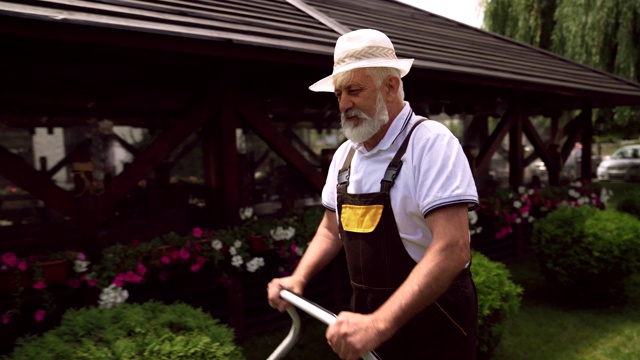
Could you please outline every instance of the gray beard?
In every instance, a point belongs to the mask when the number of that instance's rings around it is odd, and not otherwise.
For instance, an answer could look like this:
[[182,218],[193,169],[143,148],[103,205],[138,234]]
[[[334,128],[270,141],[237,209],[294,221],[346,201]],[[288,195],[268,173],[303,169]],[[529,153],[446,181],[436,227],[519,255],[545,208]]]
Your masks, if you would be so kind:
[[[378,93],[375,112],[373,118],[366,115],[362,110],[355,108],[341,114],[341,123],[342,129],[346,137],[353,142],[358,143],[362,143],[368,140],[378,132],[384,125],[388,123],[389,119],[387,108],[383,100],[381,93]],[[358,117],[361,121],[359,125],[357,125],[347,119],[353,116]]]

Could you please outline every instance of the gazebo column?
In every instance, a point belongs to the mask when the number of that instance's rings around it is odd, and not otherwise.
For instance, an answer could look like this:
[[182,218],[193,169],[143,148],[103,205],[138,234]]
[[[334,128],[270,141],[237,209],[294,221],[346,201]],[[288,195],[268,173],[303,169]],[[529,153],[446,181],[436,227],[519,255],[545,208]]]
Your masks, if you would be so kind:
[[523,184],[523,176],[524,170],[523,163],[524,159],[523,152],[523,119],[526,115],[519,106],[514,114],[516,118],[509,131],[509,183],[512,188],[516,189]]
[[592,177],[592,151],[593,133],[592,116],[592,112],[591,108],[586,107],[583,109],[584,117],[582,122],[583,126],[583,129],[581,137],[582,148],[581,157],[581,180],[585,182],[590,182]]

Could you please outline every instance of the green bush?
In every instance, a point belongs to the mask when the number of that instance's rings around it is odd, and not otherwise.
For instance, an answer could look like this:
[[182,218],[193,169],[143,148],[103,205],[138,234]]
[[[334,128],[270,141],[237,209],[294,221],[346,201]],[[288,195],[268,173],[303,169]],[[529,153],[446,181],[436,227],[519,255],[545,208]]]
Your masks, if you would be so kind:
[[490,260],[479,252],[473,252],[473,259],[472,272],[478,295],[478,359],[489,359],[498,345],[504,329],[504,321],[519,310],[523,289],[512,282],[510,278],[511,274],[504,264]]
[[227,359],[245,359],[240,350],[234,343],[234,335],[232,330],[202,311],[183,304],[164,305],[158,302],[151,301],[141,304],[123,304],[113,309],[101,309],[93,307],[66,311],[60,326],[40,336],[33,336],[19,339],[12,354],[4,359],[37,359],[41,360],[54,359],[76,360],[83,359]]
[[640,190],[634,190],[625,193],[624,198],[617,203],[616,208],[618,211],[630,214],[640,219]]
[[626,279],[640,268],[640,221],[631,215],[612,210],[603,211],[592,207],[585,206],[576,208],[566,207],[558,209],[534,224],[532,245],[547,280],[552,285],[570,300],[578,300],[596,303],[604,301],[613,302],[624,300],[625,295],[624,286]]

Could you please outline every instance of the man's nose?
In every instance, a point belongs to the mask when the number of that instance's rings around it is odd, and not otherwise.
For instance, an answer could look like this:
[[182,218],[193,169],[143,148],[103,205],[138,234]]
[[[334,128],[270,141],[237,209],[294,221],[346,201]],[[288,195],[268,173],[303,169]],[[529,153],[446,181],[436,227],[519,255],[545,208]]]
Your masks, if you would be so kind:
[[339,106],[340,112],[344,113],[345,112],[349,110],[353,107],[353,103],[349,96],[347,95],[342,95],[339,99]]

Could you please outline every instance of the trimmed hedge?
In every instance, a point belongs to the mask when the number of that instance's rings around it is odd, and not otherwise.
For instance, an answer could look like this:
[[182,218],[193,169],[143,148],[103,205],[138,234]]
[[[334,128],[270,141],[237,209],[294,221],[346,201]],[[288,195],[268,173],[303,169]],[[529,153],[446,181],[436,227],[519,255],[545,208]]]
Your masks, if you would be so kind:
[[625,299],[625,282],[629,276],[640,269],[640,221],[631,215],[611,210],[601,210],[587,206],[575,208],[566,207],[556,210],[534,224],[532,243],[533,249],[540,262],[547,281],[558,289],[567,299],[597,303],[602,302],[617,302]]
[[498,345],[504,331],[504,321],[518,311],[520,305],[523,288],[510,281],[511,274],[504,264],[490,260],[480,253],[473,251],[473,257],[472,272],[478,295],[478,345],[477,349],[478,359],[489,359]]
[[57,359],[74,360],[105,359],[121,360],[132,359],[225,359],[231,360],[245,359],[240,350],[234,343],[234,334],[232,330],[202,311],[180,303],[166,305],[153,301],[140,304],[123,304],[111,309],[101,309],[95,307],[69,310],[64,315],[60,326],[39,336],[33,336],[19,339],[13,353],[3,359],[36,359],[40,360]]

